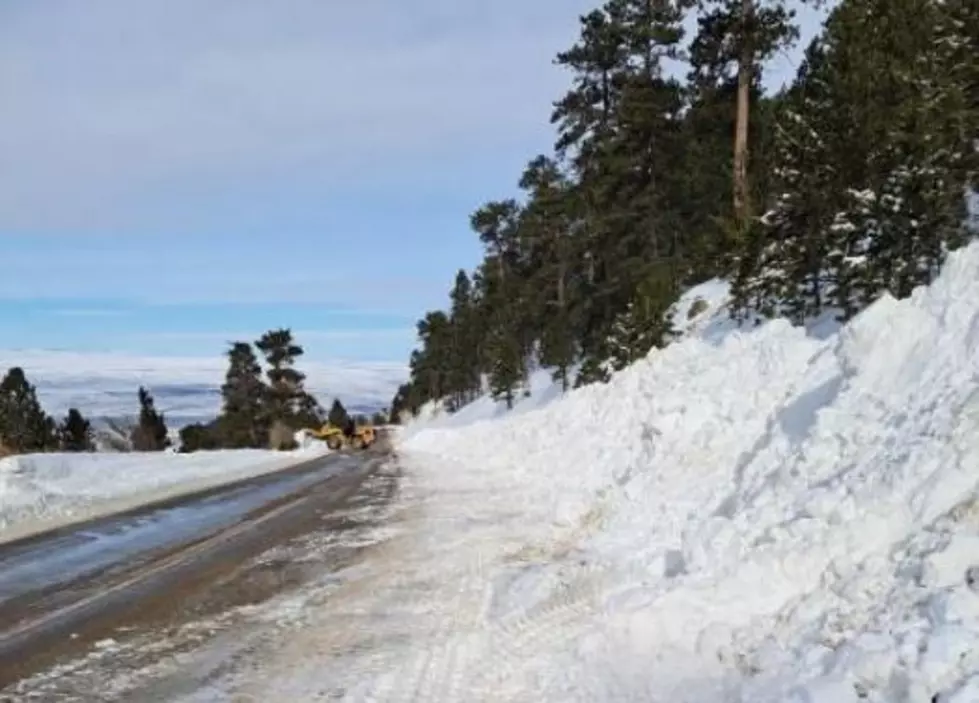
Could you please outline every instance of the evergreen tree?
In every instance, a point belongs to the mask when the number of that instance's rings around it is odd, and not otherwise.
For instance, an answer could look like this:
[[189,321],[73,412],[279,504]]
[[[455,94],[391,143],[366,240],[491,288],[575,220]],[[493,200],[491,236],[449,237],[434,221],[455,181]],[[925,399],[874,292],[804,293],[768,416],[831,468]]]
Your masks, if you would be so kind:
[[332,426],[346,430],[351,423],[351,418],[341,401],[337,398],[335,398],[330,408],[328,415],[328,421]]
[[138,396],[140,407],[138,422],[131,432],[131,442],[135,451],[163,451],[171,445],[164,415],[156,410],[154,399],[145,387],[140,386],[138,390]]
[[249,343],[235,341],[227,353],[229,365],[221,390],[223,406],[219,420],[222,445],[231,448],[259,448],[266,445],[270,419],[267,405],[269,390],[262,380],[262,369]]
[[77,408],[70,408],[58,431],[61,451],[70,452],[90,452],[95,451],[94,434],[90,423]]
[[317,413],[317,405],[304,388],[305,375],[295,368],[296,359],[304,354],[303,347],[295,343],[290,329],[275,329],[264,334],[256,344],[269,366],[267,373],[269,388],[267,395],[267,416],[270,421],[280,421],[293,430],[297,430],[307,426]]
[[870,173],[866,186],[851,200],[852,208],[843,216],[849,228],[847,242],[862,260],[851,257],[853,271],[845,271],[849,290],[855,296],[854,307],[863,307],[885,290],[900,298],[907,297],[916,286],[933,281],[947,251],[961,246],[968,237],[964,224],[967,213],[963,193],[976,172],[976,144],[978,104],[969,102],[969,93],[975,94],[957,47],[966,40],[946,3],[939,0],[869,1],[870,11],[855,19],[858,25],[887,28],[861,47],[865,67],[879,74],[873,112],[888,115],[881,125],[880,141],[869,155]]
[[8,452],[19,453],[41,452],[57,449],[59,445],[55,423],[43,410],[37,398],[35,387],[29,383],[22,368],[13,366],[0,382],[0,443]]
[[[846,320],[886,290],[900,297],[934,277],[947,252],[965,242],[962,191],[977,182],[979,83],[977,65],[977,4],[968,0],[842,0],[813,44],[791,88],[766,96],[761,83],[767,60],[797,38],[788,0],[609,0],[580,19],[578,40],[556,60],[571,73],[571,89],[555,102],[551,120],[557,131],[553,154],[532,158],[518,181],[521,198],[492,200],[472,214],[470,225],[484,246],[483,260],[470,272],[457,273],[447,311],[429,310],[418,324],[419,342],[410,359],[410,379],[392,399],[391,413],[414,412],[432,400],[452,410],[472,399],[487,378],[491,395],[512,405],[535,364],[549,367],[565,389],[576,367],[575,386],[598,381],[674,338],[668,310],[685,288],[716,276],[733,278],[734,313],[747,319],[760,312],[802,323],[833,308]],[[665,75],[664,60],[687,60],[690,69],[683,81]],[[696,4],[698,31],[688,41],[682,27]]]
[[449,332],[451,347],[448,351],[446,380],[447,386],[446,390],[451,396],[453,408],[458,407],[473,399],[481,389],[480,356],[480,339],[479,322],[472,283],[468,275],[464,270],[459,270],[450,295]]
[[576,265],[576,253],[581,243],[577,238],[576,202],[573,197],[570,182],[553,159],[540,154],[527,165],[518,185],[528,193],[528,202],[521,219],[521,237],[528,241],[526,248],[533,252],[532,269],[528,283],[536,295],[533,305],[537,318],[534,324],[539,340],[539,362],[554,369],[554,378],[562,383],[562,390],[569,388],[569,371],[577,356],[578,321],[575,312],[581,302],[579,269]]
[[652,276],[638,287],[634,297],[625,311],[620,316],[613,329],[611,367],[616,370],[620,370],[644,357],[654,348],[659,349],[666,346],[673,332],[669,312],[669,301],[675,299],[675,290],[668,289],[669,277]]
[[413,374],[412,380],[400,386],[392,399],[390,409],[388,413],[390,421],[395,424],[399,424],[404,421],[406,415],[413,415],[417,413],[424,401],[421,389]]
[[839,285],[839,276],[834,284],[826,267],[839,211],[840,171],[831,157],[833,130],[840,129],[824,75],[826,62],[824,42],[820,37],[808,49],[796,83],[784,98],[774,148],[774,187],[777,194],[771,207],[760,220],[760,225],[744,243],[740,268],[733,287],[736,313],[742,316],[749,310],[768,316],[785,316],[797,324],[817,315],[828,302],[832,288]]
[[179,432],[180,442],[179,453],[190,453],[218,449],[222,447],[222,439],[221,430],[218,423],[205,424],[199,423],[195,423],[184,426]]
[[526,376],[526,362],[517,338],[504,325],[497,323],[494,327],[489,340],[489,352],[491,363],[489,378],[489,386],[492,397],[496,400],[504,400],[508,408],[512,408],[521,382]]
[[326,420],[326,413],[315,397],[309,393],[304,391],[299,397],[295,424],[297,428],[313,428],[321,426]]
[[747,233],[753,213],[748,165],[749,151],[749,128],[752,100],[764,61],[793,42],[798,36],[798,27],[793,23],[794,10],[790,9],[786,0],[705,0],[707,11],[699,20],[699,32],[692,51],[700,58],[700,63],[715,82],[733,71],[736,80],[735,123],[732,169],[732,206],[737,232]]
[[965,64],[957,55],[956,22],[946,20],[949,6],[935,0],[843,2],[830,16],[825,35],[813,43],[787,100],[777,143],[777,199],[763,219],[759,236],[745,253],[735,290],[739,310],[755,309],[767,315],[785,315],[799,324],[831,308],[846,320],[886,291],[903,298],[916,286],[933,280],[947,251],[961,245],[967,237],[963,192],[976,170],[973,143],[976,107],[969,104]]
[[488,370],[493,397],[506,397],[509,406],[520,384],[528,377],[527,360],[533,336],[527,308],[524,304],[524,271],[521,248],[521,209],[514,199],[486,203],[471,216],[471,226],[486,248],[486,255],[480,280],[483,287],[483,302],[486,309],[483,322],[487,325],[483,364]]

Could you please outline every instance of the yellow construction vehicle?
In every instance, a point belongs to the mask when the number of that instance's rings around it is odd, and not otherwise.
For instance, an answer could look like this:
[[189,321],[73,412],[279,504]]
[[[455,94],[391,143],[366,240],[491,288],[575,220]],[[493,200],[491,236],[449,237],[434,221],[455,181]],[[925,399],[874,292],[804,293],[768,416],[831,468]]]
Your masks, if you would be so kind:
[[376,433],[373,427],[369,425],[348,427],[346,431],[329,423],[325,424],[318,428],[313,428],[309,430],[312,436],[325,442],[331,450],[339,450],[349,446],[355,449],[367,449],[373,444],[376,438]]

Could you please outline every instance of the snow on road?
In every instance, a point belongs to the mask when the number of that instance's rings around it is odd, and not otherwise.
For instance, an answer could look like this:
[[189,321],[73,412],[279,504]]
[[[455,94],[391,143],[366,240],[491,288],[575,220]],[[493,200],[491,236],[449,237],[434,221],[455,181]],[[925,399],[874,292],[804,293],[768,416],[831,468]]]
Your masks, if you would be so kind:
[[[467,554],[488,541],[494,548],[482,563],[493,598],[511,603],[510,615],[486,609],[479,627],[456,635],[459,646],[471,636],[484,645],[507,617],[517,617],[532,643],[499,665],[529,699],[814,701],[967,700],[979,684],[979,329],[979,248],[977,244],[953,256],[939,281],[902,302],[886,297],[836,333],[813,335],[777,320],[745,333],[727,328],[721,318],[617,375],[608,385],[585,388],[532,412],[453,429],[411,427],[400,448],[410,468],[441,493],[440,510],[469,522],[455,551]],[[514,581],[499,593],[499,579],[508,572]]]
[[48,529],[137,507],[141,505],[207,489],[273,472],[329,452],[322,443],[309,443],[292,452],[278,452],[263,450],[227,450],[180,454],[167,452],[155,453],[56,453],[16,456],[0,459],[0,543]]
[[396,443],[401,464],[397,499],[381,533],[374,530],[360,559],[319,596],[304,594],[302,624],[250,651],[248,660],[181,700],[599,701],[855,703],[859,701],[975,701],[979,692],[979,243],[952,255],[939,281],[901,302],[885,297],[844,328],[803,331],[778,320],[741,332],[727,323],[717,282],[702,292],[708,307],[688,320],[687,338],[615,375],[610,382],[562,395],[545,388],[515,413],[501,413],[488,401],[454,418],[427,417],[405,429]]
[[397,442],[404,473],[398,517],[339,590],[308,612],[307,625],[262,654],[259,664],[187,699],[197,701],[237,695],[252,700],[599,701],[855,703],[859,701],[975,701],[979,692],[979,243],[952,256],[939,281],[901,303],[885,297],[842,330],[823,324],[807,333],[778,320],[743,333],[726,322],[716,282],[704,294],[709,306],[689,321],[686,339],[616,375],[610,383],[525,401],[520,413],[502,414],[487,400],[464,416],[426,418],[408,427]]

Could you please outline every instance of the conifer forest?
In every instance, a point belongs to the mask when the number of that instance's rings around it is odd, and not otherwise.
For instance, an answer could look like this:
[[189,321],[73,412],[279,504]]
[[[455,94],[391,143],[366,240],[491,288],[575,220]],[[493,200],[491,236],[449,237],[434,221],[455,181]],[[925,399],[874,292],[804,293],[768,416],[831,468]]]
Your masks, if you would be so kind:
[[554,58],[570,77],[570,89],[552,103],[553,150],[530,156],[511,193],[496,194],[472,213],[468,226],[485,250],[480,265],[457,273],[445,309],[427,312],[417,324],[418,344],[410,359],[410,378],[393,399],[392,416],[438,400],[451,411],[486,391],[509,405],[524,391],[532,368],[546,366],[565,389],[597,382],[675,338],[669,308],[686,288],[716,277],[731,283],[731,316],[743,323],[783,316],[799,326],[827,313],[846,321],[885,293],[900,298],[934,279],[947,253],[976,235],[967,204],[975,195],[979,157],[979,4],[972,0],[843,0],[828,7],[826,23],[802,51],[794,80],[777,91],[764,90],[766,71],[772,60],[800,41],[793,4],[777,0],[613,0],[580,18],[578,39]]

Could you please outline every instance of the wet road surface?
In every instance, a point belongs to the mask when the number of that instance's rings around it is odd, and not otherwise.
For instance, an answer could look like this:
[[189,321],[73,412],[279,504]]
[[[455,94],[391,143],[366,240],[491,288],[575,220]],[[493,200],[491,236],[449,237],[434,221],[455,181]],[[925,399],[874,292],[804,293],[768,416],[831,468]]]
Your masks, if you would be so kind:
[[[357,550],[331,551],[330,563],[310,563],[293,557],[303,544],[322,540],[359,526],[356,506],[384,503],[396,489],[396,480],[370,481],[389,460],[382,452],[373,450],[353,455],[334,455],[292,470],[153,509],[98,521],[0,547],[0,701],[39,700],[109,700],[98,684],[61,676],[54,685],[44,672],[72,669],[70,663],[107,647],[135,640],[161,640],[192,623],[270,599],[342,565]],[[105,668],[147,665],[145,647],[138,661],[106,663],[99,676],[113,674]]]

